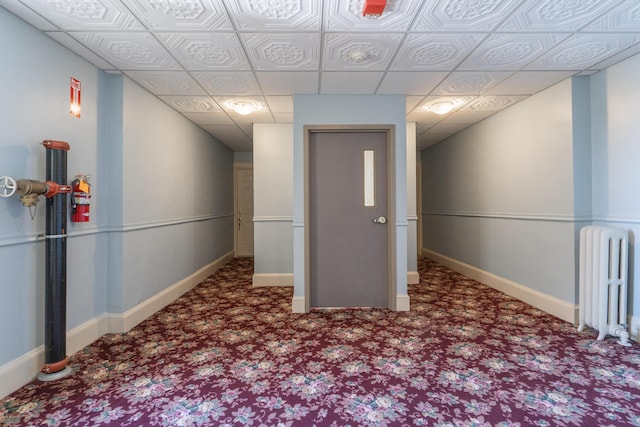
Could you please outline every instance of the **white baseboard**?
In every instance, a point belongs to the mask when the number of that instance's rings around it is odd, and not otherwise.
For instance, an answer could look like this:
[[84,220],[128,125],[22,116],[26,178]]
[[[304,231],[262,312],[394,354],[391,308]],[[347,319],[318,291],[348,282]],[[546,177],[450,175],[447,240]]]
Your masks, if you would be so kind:
[[[210,275],[233,258],[233,252],[230,252],[187,277],[122,314],[104,314],[88,321],[67,332],[66,337],[66,344],[67,354],[72,355],[107,333],[121,333],[126,332],[142,321],[167,305],[200,283]],[[39,347],[11,361],[0,367],[0,400],[4,397],[33,380],[44,363],[44,345]]]
[[419,284],[419,273],[416,271],[408,271],[407,276],[407,283],[410,284]]
[[269,273],[262,273],[258,274],[254,274],[252,280],[252,287],[262,287],[277,286],[292,287],[294,283],[294,275],[291,273],[287,274]]
[[218,259],[196,271],[196,272],[178,282],[121,314],[106,313],[107,333],[125,333],[129,331],[138,324],[166,306],[196,286],[222,266],[230,261],[233,257],[233,252],[229,252]]
[[292,301],[292,313],[306,313],[306,309],[305,298],[302,296],[293,296]]
[[578,306],[551,296],[504,278],[459,261],[426,249],[422,249],[422,254],[427,257],[460,273],[466,276],[507,294],[568,322],[573,324],[577,324],[578,314]]
[[409,295],[404,294],[404,295],[400,294],[396,295],[396,311],[400,312],[401,311],[410,311],[410,300]]

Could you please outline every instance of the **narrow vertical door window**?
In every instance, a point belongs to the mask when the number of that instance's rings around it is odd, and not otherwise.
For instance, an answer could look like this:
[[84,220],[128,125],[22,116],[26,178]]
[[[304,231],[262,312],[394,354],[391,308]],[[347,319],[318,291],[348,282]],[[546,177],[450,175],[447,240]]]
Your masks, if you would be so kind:
[[371,149],[365,149],[364,152],[364,207],[375,207],[375,151]]

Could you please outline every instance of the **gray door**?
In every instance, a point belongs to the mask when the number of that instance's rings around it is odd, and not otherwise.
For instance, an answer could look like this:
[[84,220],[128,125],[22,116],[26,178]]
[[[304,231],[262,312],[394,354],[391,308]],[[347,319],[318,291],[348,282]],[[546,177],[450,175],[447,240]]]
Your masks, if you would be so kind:
[[309,257],[310,307],[388,307],[389,289],[388,243],[387,202],[387,143],[388,135],[386,131],[360,131],[356,132],[312,132],[309,137]]

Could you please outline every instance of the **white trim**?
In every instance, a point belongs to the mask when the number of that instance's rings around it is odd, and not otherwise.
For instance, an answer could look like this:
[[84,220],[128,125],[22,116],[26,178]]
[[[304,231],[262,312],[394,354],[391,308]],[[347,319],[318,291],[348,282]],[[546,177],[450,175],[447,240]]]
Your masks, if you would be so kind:
[[160,292],[121,314],[108,313],[105,315],[106,319],[108,333],[125,333],[129,331],[138,324],[166,306],[196,286],[222,266],[230,261],[233,257],[233,251],[231,251],[187,277]]
[[629,323],[629,328],[630,338],[634,340],[634,341],[638,341],[640,338],[640,316],[631,316]]
[[[200,283],[210,275],[233,258],[233,251],[225,255],[187,277],[122,314],[108,314],[101,315],[82,324],[67,332],[66,337],[67,354],[71,355],[82,349],[107,333],[121,333],[126,332]],[[0,367],[0,400],[4,397],[33,380],[44,363],[44,345],[37,348],[5,364]]]
[[294,284],[294,277],[293,273],[282,274],[270,273],[260,273],[258,274],[254,274],[252,280],[252,287],[276,287],[280,286],[285,287],[292,287]]
[[466,276],[507,294],[568,322],[573,324],[577,324],[578,314],[578,306],[543,293],[476,267],[445,256],[427,249],[423,249],[422,254],[427,257],[452,269]]
[[253,219],[254,223],[257,222],[292,222],[294,217],[290,216],[254,216]]
[[477,212],[455,211],[443,211],[439,212],[423,212],[421,216],[441,216],[464,217],[492,218],[503,219],[538,221],[567,222],[589,222],[593,220],[590,216],[578,216],[570,214],[563,214],[551,215],[528,213],[504,212]]
[[292,301],[292,313],[295,313],[302,314],[307,312],[306,309],[305,297],[303,296],[293,296]]
[[396,295],[396,307],[395,311],[401,312],[406,311],[410,311],[410,299],[409,295],[405,294],[400,294]]
[[410,284],[419,284],[419,273],[416,271],[408,271],[407,274],[407,283]]

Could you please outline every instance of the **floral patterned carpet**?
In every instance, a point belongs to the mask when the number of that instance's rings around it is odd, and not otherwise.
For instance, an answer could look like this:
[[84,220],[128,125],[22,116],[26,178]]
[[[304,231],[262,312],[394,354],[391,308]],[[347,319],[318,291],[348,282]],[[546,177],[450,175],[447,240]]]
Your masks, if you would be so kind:
[[640,426],[640,346],[622,347],[612,338],[600,342],[593,331],[578,333],[573,326],[423,258],[419,262],[420,284],[410,286],[411,312],[396,313],[380,309],[356,309],[314,312],[304,315],[291,313],[292,288],[251,288],[252,259],[236,259],[169,306],[125,334],[105,336],[69,359],[74,374],[54,382],[33,382],[0,401],[0,425],[67,426],[559,426]]

